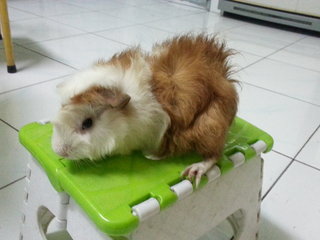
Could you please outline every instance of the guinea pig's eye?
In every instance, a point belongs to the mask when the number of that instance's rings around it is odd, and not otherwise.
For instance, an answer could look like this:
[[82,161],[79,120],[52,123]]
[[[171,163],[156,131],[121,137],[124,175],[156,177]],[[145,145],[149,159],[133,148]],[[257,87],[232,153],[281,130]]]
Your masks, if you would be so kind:
[[93,120],[90,118],[85,119],[82,123],[82,130],[85,130],[91,128],[93,124]]

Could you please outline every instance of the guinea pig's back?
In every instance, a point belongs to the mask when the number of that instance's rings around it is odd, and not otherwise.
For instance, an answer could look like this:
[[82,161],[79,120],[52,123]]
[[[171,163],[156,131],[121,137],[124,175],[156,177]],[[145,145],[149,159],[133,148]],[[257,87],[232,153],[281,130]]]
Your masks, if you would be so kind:
[[[222,125],[229,126],[235,116],[237,108],[237,94],[231,78],[230,80],[230,67],[228,64],[228,57],[233,53],[225,48],[224,44],[219,44],[215,38],[209,37],[202,35],[197,36],[187,35],[177,37],[155,46],[151,57],[152,85],[152,91],[163,108],[167,112],[171,119],[171,126],[168,130],[167,137],[164,141],[174,143],[169,152],[183,152],[194,146],[195,135],[201,138],[201,133],[193,131],[196,124],[207,115],[214,114],[221,115],[220,120]],[[166,149],[170,148],[170,143],[167,143]],[[225,130],[226,126],[221,128]]]
[[230,77],[230,68],[227,58],[232,54],[230,50],[226,50],[224,45],[217,43],[216,39],[204,36],[204,35],[195,36],[183,35],[185,36],[176,37],[154,47],[154,54],[151,62],[152,78],[152,86],[153,92],[159,101],[174,120],[183,127],[188,126],[198,114],[204,111],[211,103],[218,98],[222,100],[230,95],[234,95],[233,90],[234,90],[233,81]]

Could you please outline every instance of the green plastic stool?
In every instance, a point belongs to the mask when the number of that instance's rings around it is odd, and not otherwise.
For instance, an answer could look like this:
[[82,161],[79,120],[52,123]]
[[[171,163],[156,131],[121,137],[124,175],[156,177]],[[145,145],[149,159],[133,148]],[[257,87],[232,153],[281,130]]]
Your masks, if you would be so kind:
[[182,178],[180,174],[189,165],[202,159],[199,155],[193,154],[157,161],[145,159],[141,153],[137,152],[127,156],[117,156],[109,157],[97,162],[84,161],[78,162],[65,160],[54,153],[51,148],[52,125],[48,123],[32,123],[25,126],[19,132],[20,141],[31,154],[33,159],[28,163],[25,192],[24,209],[21,228],[21,239],[28,240],[47,239],[55,235],[59,235],[58,239],[63,239],[59,234],[64,231],[69,231],[65,239],[84,240],[117,239],[145,239],[178,240],[197,239],[225,219],[229,220],[235,233],[234,239],[248,240],[256,239],[258,228],[261,189],[262,167],[261,153],[270,151],[274,141],[268,134],[245,121],[240,118],[236,118],[229,132],[223,155],[216,167],[212,168],[202,180],[199,189],[195,189],[191,182]]

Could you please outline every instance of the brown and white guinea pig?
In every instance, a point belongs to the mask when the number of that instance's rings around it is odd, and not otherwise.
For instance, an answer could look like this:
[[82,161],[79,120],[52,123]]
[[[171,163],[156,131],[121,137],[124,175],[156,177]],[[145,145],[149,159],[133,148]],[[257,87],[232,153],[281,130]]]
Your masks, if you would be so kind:
[[73,160],[88,158],[94,160],[105,156],[117,154],[128,154],[134,150],[141,150],[148,158],[159,159],[169,156],[195,151],[203,156],[203,161],[191,165],[182,174],[196,180],[197,185],[203,175],[212,167],[222,153],[228,129],[236,114],[238,97],[234,84],[235,80],[230,79],[230,67],[227,61],[232,52],[227,49],[213,37],[202,35],[182,35],[155,45],[151,53],[146,53],[138,48],[132,48],[115,55],[109,61],[100,61],[88,69],[75,74],[72,79],[59,85],[58,89],[62,99],[61,108],[53,123],[54,127],[52,142],[53,150],[63,157]]

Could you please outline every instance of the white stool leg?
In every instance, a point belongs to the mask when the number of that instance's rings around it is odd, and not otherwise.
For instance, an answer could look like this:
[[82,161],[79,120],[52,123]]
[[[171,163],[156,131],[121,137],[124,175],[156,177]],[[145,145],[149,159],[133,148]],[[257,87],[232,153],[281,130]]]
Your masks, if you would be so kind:
[[253,209],[249,209],[245,210],[241,209],[243,210],[240,210],[234,214],[228,217],[228,220],[233,229],[234,235],[235,236],[231,239],[234,240],[256,240],[258,237],[259,224],[257,212]]
[[[241,240],[255,240],[258,226],[257,219],[257,215],[260,204],[260,198],[259,193],[261,189],[261,173],[262,161],[260,157],[257,157],[223,175],[203,188],[196,191],[186,198],[176,203],[170,208],[165,210],[141,223],[139,227],[133,234],[133,240],[140,240],[148,239],[159,240],[195,240],[210,232],[213,228],[229,217],[229,222],[234,223],[235,233],[234,239]],[[239,215],[239,208],[243,214],[243,217]]]
[[55,191],[44,172],[35,160],[31,160],[28,164],[27,168],[25,193],[24,202],[24,207],[22,215],[22,222],[21,227],[20,240],[48,240],[47,232],[48,226],[50,223],[50,228],[56,231],[61,231],[66,229],[66,214],[69,198],[67,194],[63,193],[59,193]]
[[[258,240],[259,223],[260,217],[261,195],[261,187],[257,195],[257,201],[251,200],[253,201],[248,201],[249,204],[236,212],[227,218],[232,227],[234,231],[234,236],[232,240]],[[260,173],[261,177],[258,179],[260,187],[262,184],[263,164],[263,160],[261,158],[261,168]],[[254,194],[253,197],[254,199]]]

